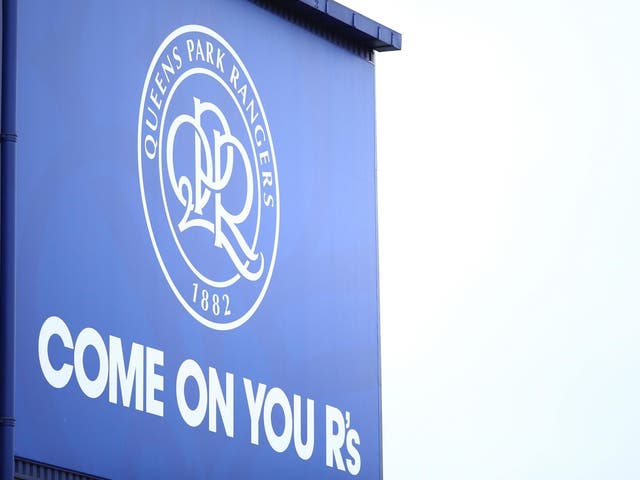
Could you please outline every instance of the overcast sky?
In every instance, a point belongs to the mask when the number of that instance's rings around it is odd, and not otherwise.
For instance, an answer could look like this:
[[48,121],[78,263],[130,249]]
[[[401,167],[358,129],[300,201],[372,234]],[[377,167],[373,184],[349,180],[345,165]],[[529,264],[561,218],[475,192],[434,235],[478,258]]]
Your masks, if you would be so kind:
[[384,471],[387,479],[640,479],[640,59],[640,3],[631,1],[511,0],[394,0],[342,0],[344,4],[403,33],[403,51],[377,54],[378,161],[382,324]]

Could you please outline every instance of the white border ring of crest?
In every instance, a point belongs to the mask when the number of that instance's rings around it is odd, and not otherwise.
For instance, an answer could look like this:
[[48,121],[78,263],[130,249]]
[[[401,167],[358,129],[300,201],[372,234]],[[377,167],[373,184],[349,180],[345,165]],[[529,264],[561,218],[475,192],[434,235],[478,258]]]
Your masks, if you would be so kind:
[[[212,29],[201,25],[189,24],[180,27],[172,31],[162,42],[157,49],[150,64],[145,80],[141,98],[139,111],[137,143],[138,155],[138,169],[140,190],[147,228],[157,260],[167,281],[176,297],[191,316],[204,325],[215,330],[232,330],[242,325],[251,318],[263,300],[271,280],[277,254],[279,235],[280,211],[280,201],[277,165],[270,128],[263,105],[252,78],[238,54],[225,39]],[[177,38],[186,33],[200,33],[212,37],[231,54],[244,75],[254,94],[263,118],[267,137],[271,148],[273,171],[275,178],[275,192],[277,200],[275,204],[275,232],[272,255],[263,285],[258,296],[251,306],[240,318],[226,323],[213,321],[206,318],[194,309],[185,299],[176,286],[168,271],[160,252],[152,229],[145,193],[142,166],[142,133],[143,115],[148,93],[149,86],[156,66],[166,48]]]

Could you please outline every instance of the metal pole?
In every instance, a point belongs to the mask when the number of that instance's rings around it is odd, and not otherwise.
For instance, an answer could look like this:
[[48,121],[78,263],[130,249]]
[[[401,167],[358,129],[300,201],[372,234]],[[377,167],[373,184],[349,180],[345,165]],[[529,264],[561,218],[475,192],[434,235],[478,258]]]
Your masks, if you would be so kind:
[[15,220],[16,146],[17,142],[16,119],[17,0],[2,0],[2,81],[1,104],[0,159],[0,312],[0,479],[9,480],[14,478],[14,460],[15,402],[14,398],[15,382]]

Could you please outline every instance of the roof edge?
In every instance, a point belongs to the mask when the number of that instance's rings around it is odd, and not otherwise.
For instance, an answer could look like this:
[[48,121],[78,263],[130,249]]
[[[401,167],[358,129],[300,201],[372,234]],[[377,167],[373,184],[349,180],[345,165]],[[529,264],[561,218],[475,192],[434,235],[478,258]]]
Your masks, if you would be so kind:
[[254,3],[261,3],[281,8],[293,14],[302,16],[314,24],[331,32],[336,33],[349,39],[357,44],[370,49],[382,52],[400,50],[402,46],[402,35],[395,31],[376,22],[333,0],[259,0]]

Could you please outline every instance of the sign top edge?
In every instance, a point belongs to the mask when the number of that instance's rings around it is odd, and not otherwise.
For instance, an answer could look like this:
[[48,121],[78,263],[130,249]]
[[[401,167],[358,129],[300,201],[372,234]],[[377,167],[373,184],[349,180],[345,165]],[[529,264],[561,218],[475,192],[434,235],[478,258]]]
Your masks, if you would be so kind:
[[280,10],[283,13],[300,17],[320,29],[329,33],[337,34],[352,41],[361,47],[382,52],[387,51],[396,51],[402,49],[402,35],[398,32],[383,25],[333,0],[249,0],[264,7]]

